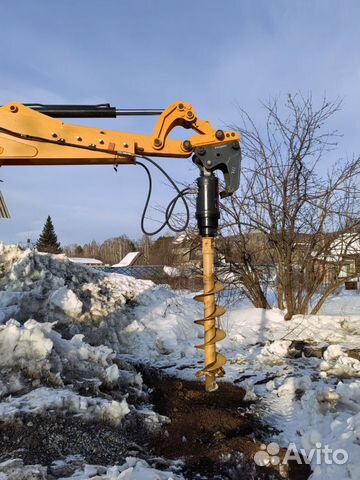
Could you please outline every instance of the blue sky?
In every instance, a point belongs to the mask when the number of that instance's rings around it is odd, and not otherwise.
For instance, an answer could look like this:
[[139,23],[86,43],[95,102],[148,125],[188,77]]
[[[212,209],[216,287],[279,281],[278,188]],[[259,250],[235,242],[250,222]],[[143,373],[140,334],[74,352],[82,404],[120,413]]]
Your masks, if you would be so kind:
[[[163,108],[177,99],[192,103],[200,117],[220,127],[239,120],[236,104],[244,108],[260,123],[263,119],[259,101],[290,92],[312,93],[315,99],[325,94],[330,99],[343,98],[343,110],[334,118],[332,126],[344,134],[340,142],[338,155],[344,157],[360,153],[360,2],[355,0],[226,0],[222,2],[211,0],[183,1],[62,0],[57,2],[45,0],[3,0],[1,7],[2,26],[0,32],[1,50],[0,105],[11,101],[51,103],[90,103],[109,102],[121,108]],[[9,167],[0,169],[1,187],[12,215],[11,220],[0,220],[0,240],[17,243],[29,237],[37,239],[48,213],[52,216],[59,239],[64,244],[101,240],[122,234],[140,238],[140,218],[146,190],[146,180],[141,168],[126,166],[115,173],[111,167]],[[124,118],[114,120],[94,120],[81,123],[122,131],[151,133],[155,119]],[[198,174],[189,160],[165,159],[160,162],[178,180],[191,182]],[[166,204],[172,193],[156,175],[158,188],[152,205]]]

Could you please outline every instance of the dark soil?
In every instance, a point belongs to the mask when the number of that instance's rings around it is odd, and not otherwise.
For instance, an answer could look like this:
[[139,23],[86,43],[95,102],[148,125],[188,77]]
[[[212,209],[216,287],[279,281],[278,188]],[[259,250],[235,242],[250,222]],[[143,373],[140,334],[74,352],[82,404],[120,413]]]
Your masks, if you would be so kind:
[[105,465],[119,463],[127,452],[128,446],[123,434],[119,434],[119,429],[108,424],[97,422],[91,423],[79,417],[45,414],[47,415],[29,415],[22,417],[21,421],[8,422],[0,424],[0,462],[10,457],[23,459],[25,464],[35,464],[50,465],[55,460],[74,454],[80,455],[89,463]]
[[[155,454],[170,459],[182,458],[185,463],[184,474],[187,479],[198,479],[202,478],[238,480],[261,479],[274,479],[285,478],[280,476],[277,467],[256,467],[253,458],[270,433],[248,409],[250,403],[243,400],[245,391],[232,384],[220,383],[217,391],[210,393],[205,392],[204,383],[195,381],[183,381],[163,375],[154,370],[141,369],[146,384],[154,389],[151,398],[157,412],[169,417],[171,421],[152,441],[152,447]],[[311,472],[309,466],[293,464],[288,467],[287,478],[294,480],[306,480]]]

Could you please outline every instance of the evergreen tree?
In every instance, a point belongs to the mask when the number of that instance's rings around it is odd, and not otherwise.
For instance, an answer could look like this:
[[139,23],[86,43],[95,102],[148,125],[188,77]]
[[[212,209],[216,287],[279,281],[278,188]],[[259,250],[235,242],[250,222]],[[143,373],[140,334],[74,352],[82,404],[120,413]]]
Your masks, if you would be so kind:
[[51,253],[55,254],[62,253],[62,250],[58,241],[52,221],[52,220],[49,214],[46,221],[42,232],[36,245],[38,251],[43,252]]
[[84,255],[84,250],[82,246],[80,245],[76,245],[75,250],[74,252],[76,256],[81,257]]

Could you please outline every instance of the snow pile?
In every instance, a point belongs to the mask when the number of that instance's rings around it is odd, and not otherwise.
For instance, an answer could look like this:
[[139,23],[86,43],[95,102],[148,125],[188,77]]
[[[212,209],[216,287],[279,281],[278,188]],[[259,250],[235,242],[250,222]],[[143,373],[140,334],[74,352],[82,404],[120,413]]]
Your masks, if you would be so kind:
[[0,396],[19,391],[24,388],[24,382],[29,379],[34,380],[44,378],[51,380],[56,384],[58,381],[50,371],[50,365],[49,358],[53,345],[51,340],[45,336],[41,328],[37,328],[30,320],[23,328],[17,321],[9,320],[6,325],[0,326],[0,366],[2,370],[2,378],[0,386]]
[[77,480],[86,480],[90,479],[97,480],[176,480],[180,480],[184,478],[169,471],[161,471],[149,466],[146,461],[132,457],[128,457],[123,465],[119,466],[114,466],[109,468],[90,465],[86,466],[85,469],[76,471],[70,479]]
[[[93,465],[87,465],[83,468],[79,468],[69,477],[61,477],[60,480],[134,480],[183,480],[183,477],[170,471],[162,471],[150,467],[146,461],[133,457],[127,457],[125,463],[119,466],[108,467]],[[46,480],[48,478],[48,468],[40,465],[25,465],[21,459],[15,459],[0,463],[0,480]],[[57,461],[49,468],[53,473],[62,469],[67,461]]]
[[12,459],[4,462],[0,463],[0,480],[47,480],[47,468],[40,465],[25,465],[21,459]]
[[323,355],[324,360],[320,365],[321,373],[323,377],[330,375],[335,376],[339,378],[345,378],[360,377],[360,362],[358,359],[350,357],[344,350],[341,345],[334,344],[329,346],[325,351]]
[[298,412],[297,423],[299,429],[301,446],[308,452],[320,446],[325,447],[326,445],[334,451],[344,450],[348,458],[345,464],[328,463],[323,460],[320,465],[312,461],[313,474],[309,477],[313,480],[326,478],[330,480],[345,479],[357,479],[359,468],[360,442],[360,381],[345,384],[340,381],[335,388],[320,384],[307,391],[301,400],[301,407]]
[[[141,375],[129,365],[124,354],[143,361],[178,355],[191,355],[192,341],[187,339],[187,324],[197,337],[198,329],[188,320],[193,314],[192,300],[177,296],[169,288],[155,286],[151,281],[142,281],[116,274],[109,274],[70,262],[66,257],[41,254],[28,250],[24,252],[17,248],[0,245],[0,421],[12,428],[13,422],[24,422],[30,416],[45,416],[79,417],[88,422],[101,421],[122,429],[131,427],[133,421],[140,428],[152,430],[169,420],[148,407]],[[141,460],[132,458],[120,467],[84,466],[84,461],[79,462],[78,471],[68,478],[141,479],[157,479],[181,478],[169,472],[162,472],[153,468]],[[17,459],[0,464],[0,479],[31,478],[47,478],[47,468],[36,465],[25,465]],[[179,349],[179,337],[185,341],[183,347]],[[128,423],[122,424],[129,417]]]
[[72,263],[63,255],[52,255],[37,253],[30,250],[23,252],[19,248],[0,245],[0,262],[2,266],[0,274],[0,288],[4,289],[0,303],[2,310],[3,321],[8,320],[8,315],[4,308],[13,305],[16,300],[18,308],[16,315],[18,320],[34,318],[40,321],[55,321],[66,323],[75,321],[80,322],[95,322],[99,319],[110,315],[128,303],[133,301],[141,294],[153,287],[153,283],[149,281],[141,281],[115,274],[109,275],[89,267]]
[[276,340],[275,342],[269,343],[262,348],[260,353],[257,358],[259,362],[261,362],[265,364],[272,365],[282,364],[284,361],[283,359],[289,355],[289,349],[292,342],[287,340]]
[[[174,355],[178,358],[190,358],[194,355],[193,344],[197,343],[201,330],[191,321],[202,317],[201,307],[190,299],[176,294],[168,288],[154,285],[152,281],[144,281],[117,274],[110,274],[70,262],[65,256],[41,254],[28,250],[23,252],[15,247],[7,247],[0,244],[0,260],[3,266],[0,276],[0,287],[5,288],[0,294],[0,322],[7,322],[11,317],[24,324],[29,318],[42,322],[56,323],[54,328],[69,337],[82,333],[87,342],[96,345],[107,345],[118,352],[129,354],[143,362],[156,360],[165,356]],[[201,353],[196,352],[200,359]]]
[[109,401],[101,398],[87,397],[81,396],[72,391],[65,389],[52,389],[43,387],[34,390],[29,393],[14,399],[11,398],[0,403],[0,419],[3,421],[9,421],[19,415],[21,416],[25,413],[37,414],[50,411],[66,412],[72,414],[79,414],[88,420],[93,419],[107,420],[117,425],[130,410],[125,398],[121,402],[115,401]]
[[[117,274],[110,274],[70,262],[64,255],[51,255],[0,245],[0,260],[2,267],[0,279],[0,318],[5,326],[0,332],[4,344],[11,341],[16,347],[11,354],[5,349],[9,358],[0,361],[7,370],[8,379],[12,374],[11,389],[21,392],[22,377],[40,381],[41,385],[56,385],[63,386],[69,383],[77,383],[77,376],[83,382],[87,371],[100,382],[117,382],[136,387],[142,381],[117,370],[110,360],[110,350],[127,358],[144,363],[156,363],[163,365],[180,361],[193,366],[202,359],[202,353],[194,348],[203,332],[193,321],[202,317],[201,306],[189,297],[177,294],[167,287],[154,285],[152,281],[143,281]],[[17,370],[19,381],[14,382],[14,370]],[[91,351],[89,344],[99,346]],[[16,368],[10,369],[12,361]]]
[[64,286],[54,291],[50,297],[49,301],[51,305],[57,307],[65,313],[66,315],[75,317],[75,318],[81,315],[83,307],[83,303],[79,300],[74,292]]
[[60,387],[71,384],[74,389],[86,389],[87,391],[96,393],[101,385],[135,393],[141,397],[142,381],[141,376],[134,371],[128,371],[129,366],[125,369],[120,369],[115,360],[115,353],[109,348],[105,346],[92,347],[83,341],[83,336],[77,334],[69,340],[65,339],[57,332],[53,330],[54,324],[46,323],[42,324],[34,320],[29,320],[23,325],[13,319],[0,326],[0,366],[2,375],[0,382],[0,398],[9,394],[22,393],[40,385]]
[[351,311],[358,313],[345,314],[350,295],[345,294],[336,298],[337,312],[333,307],[332,315],[298,316],[286,323],[278,310],[266,311],[245,306],[229,312],[226,324],[228,336],[222,343],[222,352],[231,360],[226,368],[227,380],[232,379],[245,388],[250,399],[258,399],[252,408],[256,412],[261,412],[263,419],[281,431],[271,439],[286,449],[292,442],[309,453],[313,449],[328,447],[335,451],[341,449],[346,451],[348,458],[345,464],[327,463],[324,459],[318,464],[315,454],[311,461],[312,472],[310,480],[325,479],[329,480],[348,479],[355,480],[359,479],[360,439],[360,374],[360,296],[351,296]]

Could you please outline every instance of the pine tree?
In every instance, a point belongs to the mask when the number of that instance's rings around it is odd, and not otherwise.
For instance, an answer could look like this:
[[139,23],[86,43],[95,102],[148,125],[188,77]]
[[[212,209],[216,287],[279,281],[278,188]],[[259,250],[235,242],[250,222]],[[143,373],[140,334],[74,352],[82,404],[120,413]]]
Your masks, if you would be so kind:
[[42,232],[36,245],[38,251],[43,252],[51,253],[55,254],[62,253],[62,250],[58,241],[52,221],[52,220],[49,214],[46,221]]
[[84,250],[82,246],[80,245],[76,245],[74,252],[77,257],[82,257],[84,254]]

